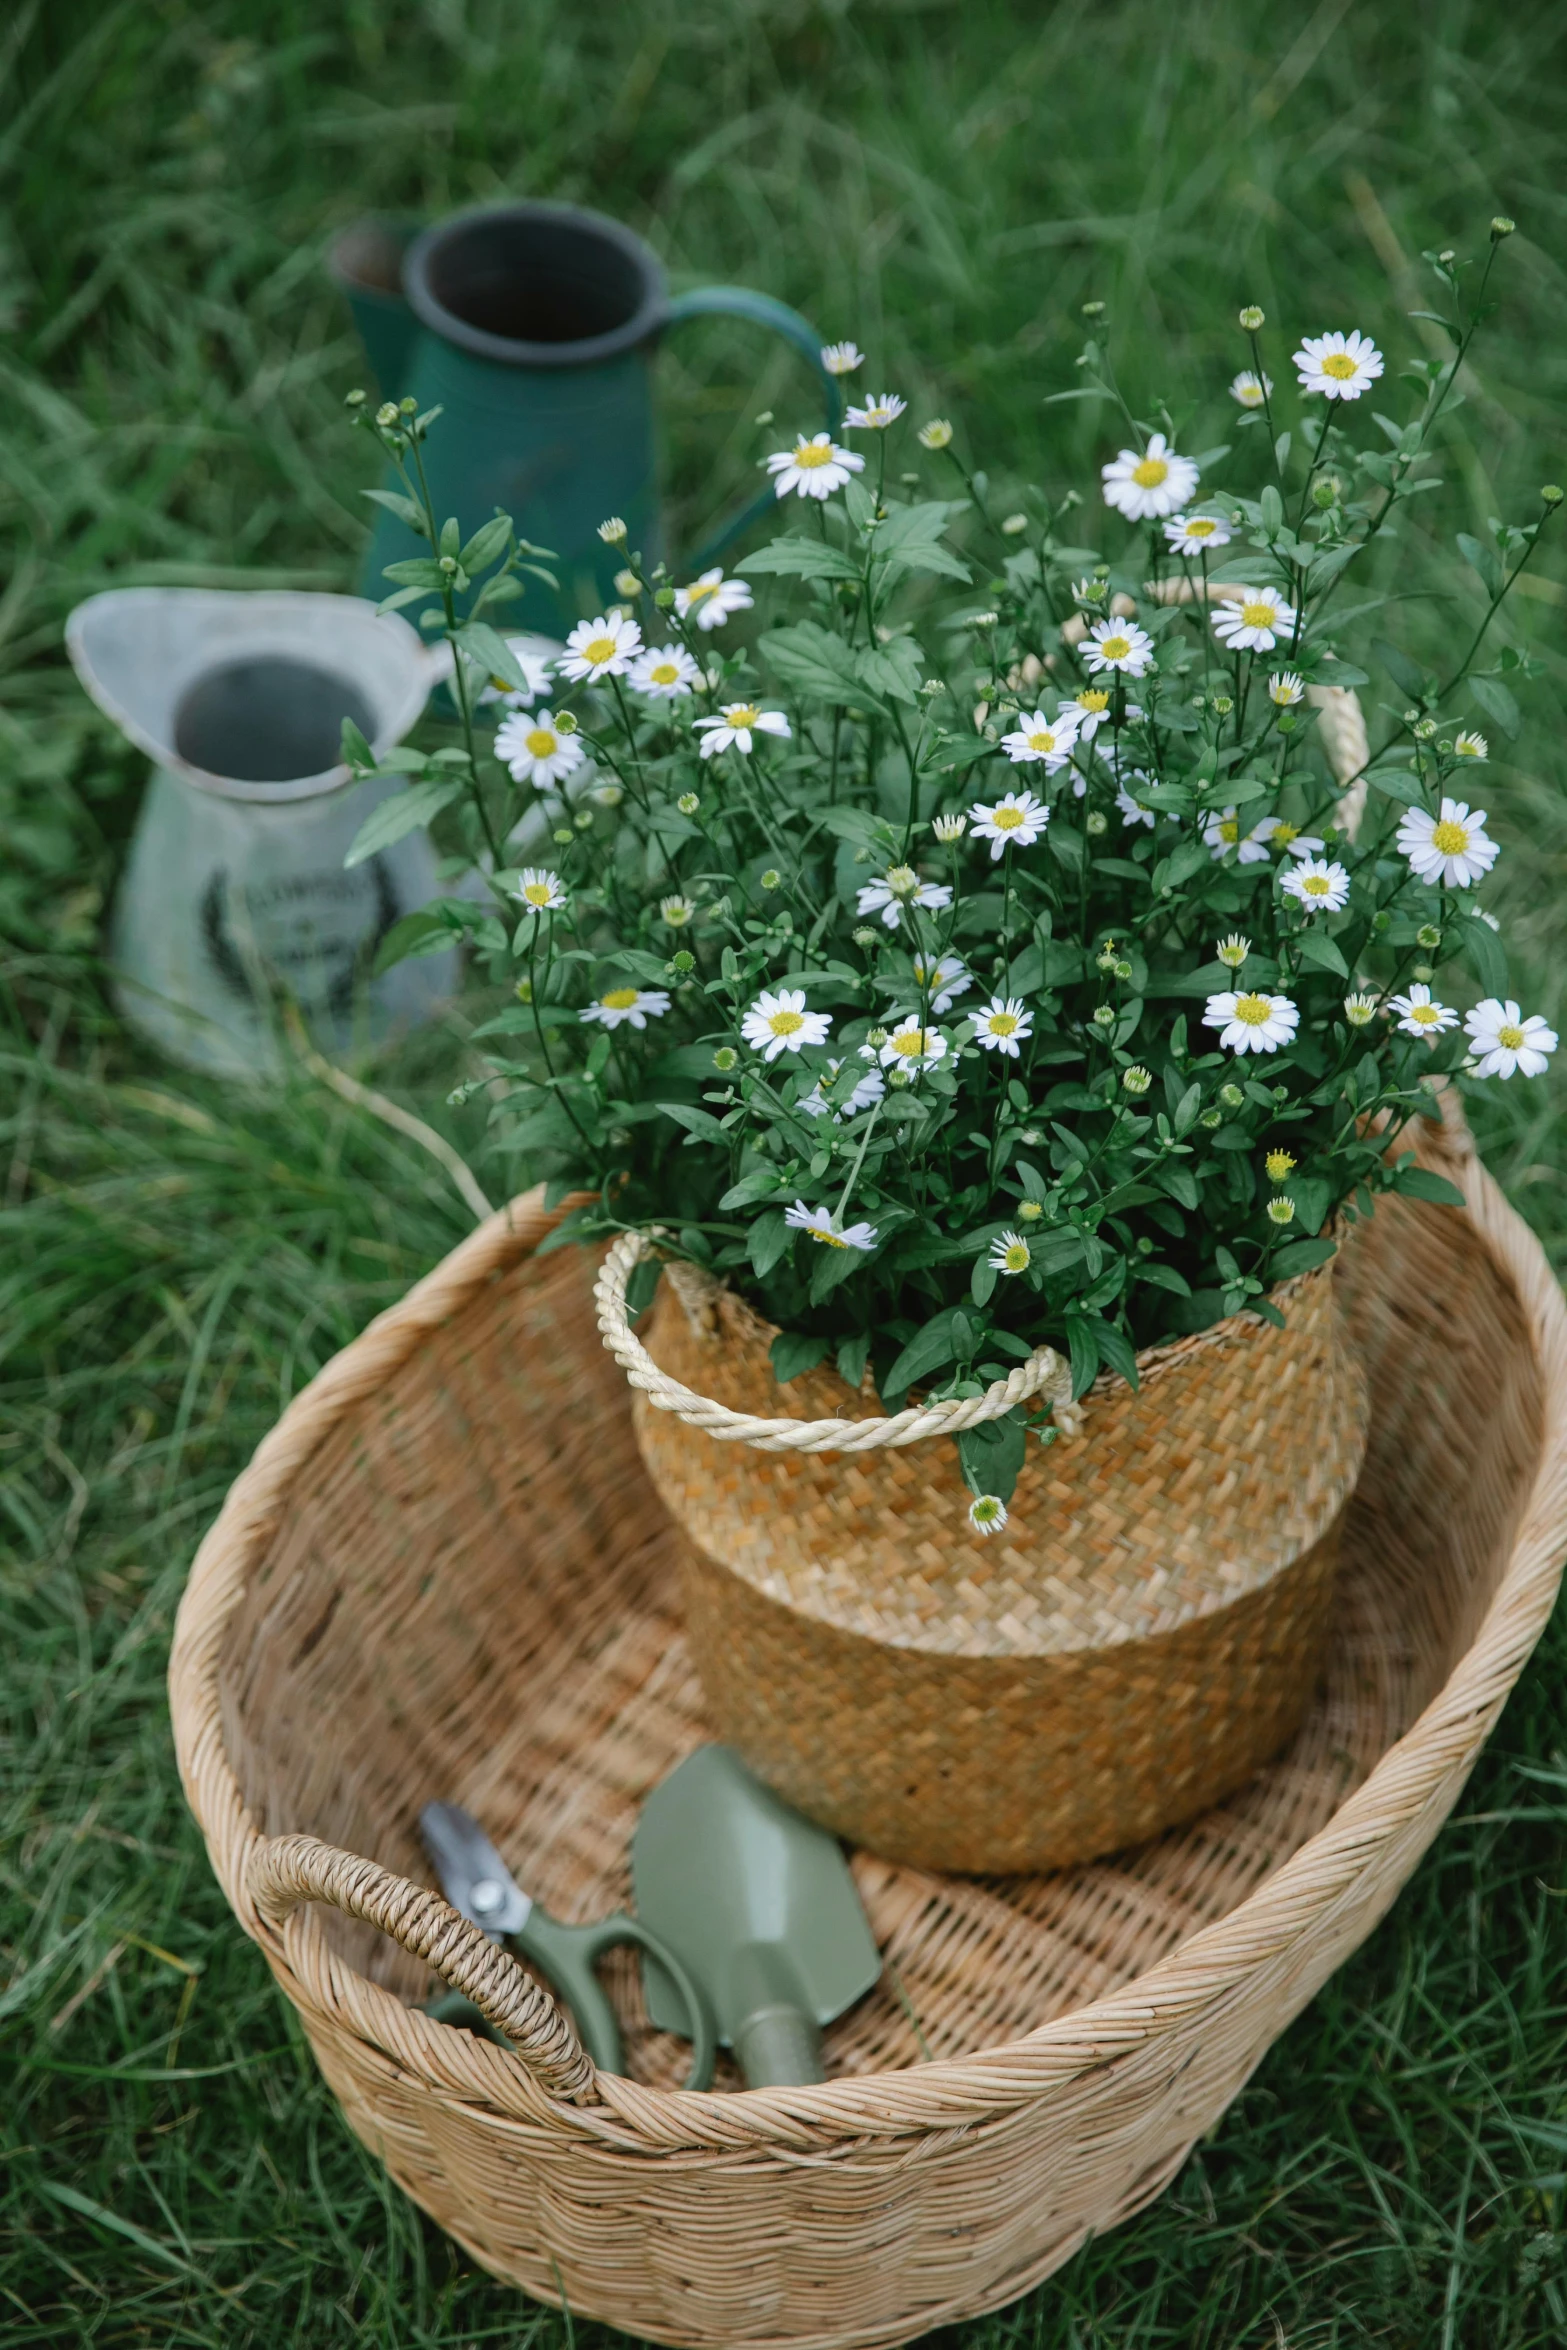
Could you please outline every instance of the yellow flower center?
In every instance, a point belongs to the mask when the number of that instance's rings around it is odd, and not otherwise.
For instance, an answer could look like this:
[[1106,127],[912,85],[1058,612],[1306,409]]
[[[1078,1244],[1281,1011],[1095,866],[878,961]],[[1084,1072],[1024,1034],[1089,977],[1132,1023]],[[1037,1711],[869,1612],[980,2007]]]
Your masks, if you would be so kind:
[[1246,627],[1256,629],[1271,629],[1277,618],[1277,607],[1269,601],[1253,600],[1241,604],[1241,618]]
[[1281,820],[1275,827],[1271,836],[1274,847],[1284,847],[1298,836],[1299,828]]
[[888,869],[885,878],[887,886],[894,895],[902,897],[912,894],[918,888],[918,877],[914,869],[904,866],[898,866]]
[[1522,1048],[1526,1042],[1523,1028],[1508,1023],[1497,1030],[1497,1043],[1506,1050],[1516,1051]]
[[1047,755],[1056,748],[1056,735],[1050,731],[1037,731],[1027,736],[1027,745],[1032,750]]
[[584,649],[584,657],[590,664],[599,665],[607,662],[615,656],[617,649],[617,639],[607,636],[599,636],[590,640]]
[[917,1029],[896,1035],[890,1041],[894,1052],[904,1058],[921,1058],[925,1052],[928,1032]]
[[550,885],[543,883],[532,883],[525,886],[522,894],[528,903],[536,907],[543,908],[549,905],[552,893]]
[[1024,813],[1020,808],[1013,806],[998,806],[993,813],[992,822],[997,830],[1009,831],[1020,827],[1025,821]]
[[795,449],[794,462],[799,469],[815,469],[832,462],[832,451],[830,445],[808,444],[802,443]]
[[1106,689],[1087,688],[1077,696],[1078,707],[1085,713],[1102,713],[1107,709],[1110,697]]
[[531,757],[541,760],[553,755],[558,747],[558,739],[551,729],[536,727],[528,731],[525,740],[525,747]]
[[1275,1151],[1268,1154],[1265,1164],[1268,1177],[1275,1182],[1282,1182],[1294,1168],[1296,1162],[1290,1153],[1283,1151]]
[[1430,1026],[1438,1023],[1441,1016],[1439,1007],[1431,1003],[1412,1004],[1410,1015],[1411,1021],[1420,1026]]
[[601,997],[600,1002],[602,1007],[609,1010],[622,1011],[631,1009],[636,1003],[639,991],[634,987],[625,987],[610,991]]
[[1468,848],[1469,832],[1466,826],[1451,820],[1443,820],[1436,823],[1431,837],[1433,844],[1444,857],[1461,856]]
[[1030,1261],[1030,1252],[1026,1243],[1018,1242],[1007,1247],[1005,1254],[1005,1270],[1010,1273],[1019,1273],[1027,1268]]
[[803,1015],[796,1011],[784,1009],[775,1011],[767,1016],[769,1029],[775,1037],[785,1038],[798,1032],[805,1024]]
[[699,582],[690,587],[687,592],[687,606],[694,606],[716,594],[721,583],[714,582]]
[[1317,897],[1323,897],[1331,894],[1333,886],[1329,876],[1318,874],[1304,876],[1301,885],[1303,893]]
[[1099,650],[1105,659],[1113,662],[1127,658],[1131,651],[1130,640],[1123,634],[1118,633],[1107,636],[1099,641]]
[[1239,825],[1237,820],[1232,819],[1221,821],[1218,827],[1218,838],[1227,845],[1234,845],[1239,840]]
[[1003,1012],[990,1015],[987,1024],[989,1034],[1000,1038],[1011,1037],[1019,1028],[1018,1016]]
[[842,1235],[816,1227],[810,1227],[808,1236],[817,1243],[841,1249],[847,1248],[850,1244]]
[[972,1507],[971,1516],[977,1526],[988,1526],[997,1522],[1000,1514],[1000,1505],[991,1497],[986,1496],[976,1501]]
[[730,707],[725,713],[726,722],[734,729],[745,729],[755,726],[761,713],[755,706],[742,704]]
[[662,685],[671,685],[679,682],[680,674],[678,665],[670,660],[653,665],[648,674],[651,683]]
[[1234,1006],[1235,1017],[1245,1025],[1251,1027],[1261,1027],[1267,1023],[1272,1011],[1271,1001],[1267,996],[1257,993],[1248,993],[1238,997]]
[[1325,355],[1320,363],[1322,372],[1339,381],[1348,381],[1356,374],[1357,363],[1348,352],[1336,352]]
[[1165,459],[1150,455],[1143,458],[1133,469],[1132,480],[1142,489],[1154,489],[1161,485],[1169,474],[1169,465]]
[[1185,526],[1185,535],[1189,538],[1208,538],[1215,534],[1217,526],[1212,518],[1199,517],[1188,520]]

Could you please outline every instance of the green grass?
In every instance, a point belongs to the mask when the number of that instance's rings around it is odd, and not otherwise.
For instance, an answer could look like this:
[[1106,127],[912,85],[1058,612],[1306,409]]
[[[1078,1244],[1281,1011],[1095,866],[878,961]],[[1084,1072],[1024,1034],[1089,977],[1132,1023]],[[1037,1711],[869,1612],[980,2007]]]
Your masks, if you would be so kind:
[[[330,228],[366,205],[439,208],[505,191],[597,202],[645,229],[683,281],[733,277],[780,294],[874,353],[874,375],[958,415],[975,450],[1062,478],[1100,450],[1100,419],[1040,402],[1070,382],[1084,299],[1109,301],[1134,390],[1162,381],[1216,426],[1245,299],[1295,327],[1364,323],[1400,349],[1426,292],[1400,256],[1477,241],[1498,209],[1518,217],[1500,314],[1448,439],[1454,490],[1389,559],[1405,635],[1430,642],[1471,610],[1434,546],[1567,471],[1559,424],[1567,381],[1567,89],[1560,9],[1203,6],[808,5],[808,0],[631,0],[590,14],[519,0],[16,1],[0,34],[0,534],[0,1706],[0,1935],[3,1939],[0,2343],[266,2347],[567,2344],[566,2328],[474,2270],[358,2150],[216,1888],[177,1789],[161,1675],[189,1555],[230,1479],[291,1392],[464,1231],[466,1212],[432,1162],[303,1079],[270,1096],[207,1084],[152,1064],[106,1008],[98,926],[135,812],[140,765],[84,706],[58,650],[69,605],[110,580],[353,582],[363,459],[337,404],[361,370],[317,263]],[[1454,1822],[1386,1924],[1299,2020],[1163,2202],[964,2343],[1046,2350],[1541,2350],[1567,2339],[1567,1641],[1559,1621],[1525,1678]],[[1543,663],[1524,737],[1485,779],[1510,856],[1503,889],[1529,1002],[1560,1013],[1567,956],[1561,549],[1506,625]],[[672,511],[688,528],[748,480],[758,407],[792,418],[804,388],[788,362],[714,329],[665,354]],[[1567,1242],[1557,1084],[1503,1089],[1483,1115],[1486,1153],[1560,1261]],[[457,1032],[427,1039],[380,1079],[438,1121]]]

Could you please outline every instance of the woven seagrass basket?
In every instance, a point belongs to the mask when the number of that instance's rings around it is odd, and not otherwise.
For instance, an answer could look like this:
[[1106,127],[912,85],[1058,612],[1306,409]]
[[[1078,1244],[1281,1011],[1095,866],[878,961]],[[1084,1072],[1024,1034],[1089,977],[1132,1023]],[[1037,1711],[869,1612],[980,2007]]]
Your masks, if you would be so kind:
[[[654,1488],[682,1530],[685,1607],[710,1713],[722,1737],[789,1801],[848,1839],[894,1861],[973,1874],[1064,1867],[1155,1835],[1224,1799],[1290,1740],[1309,1707],[1332,1599],[1343,1515],[1367,1438],[1365,1382],[1343,1331],[1331,1264],[1281,1286],[1282,1329],[1248,1315],[1140,1355],[1137,1392],[1116,1376],[1098,1382],[1047,1448],[1032,1442],[1000,1534],[974,1533],[955,1445],[942,1434],[850,1451],[831,1432],[879,1434],[888,1426],[869,1380],[858,1396],[826,1369],[778,1386],[768,1356],[775,1332],[730,1291],[679,1266],[660,1284],[644,1349],[614,1312],[613,1260],[600,1284],[601,1318],[638,1385],[633,1424]],[[1044,1373],[1064,1386],[1065,1367],[1047,1355]]]
[[[1330,1643],[1311,1711],[1287,1753],[1204,1819],[1107,1863],[983,1884],[854,1856],[854,1872],[888,1968],[881,1985],[827,2033],[828,2081],[808,2088],[681,2092],[685,2045],[649,2029],[631,1964],[607,1979],[626,2028],[627,2078],[596,2073],[550,1996],[428,1891],[415,1822],[432,1795],[470,1806],[531,1891],[566,1918],[590,1919],[628,1900],[628,1840],[643,1796],[710,1730],[679,1611],[676,1538],[638,1459],[624,1377],[601,1349],[578,1253],[532,1254],[549,1221],[531,1199],[493,1219],[298,1396],[235,1487],[196,1560],[176,1631],[170,1694],[182,1775],[226,1895],[296,2009],[349,2122],[395,2178],[484,2265],[543,2299],[668,2343],[838,2350],[893,2343],[1006,2303],[1161,2191],[1269,2046],[1385,1911],[1448,1813],[1554,1601],[1567,1534],[1567,1315],[1546,1261],[1455,1130],[1422,1130],[1421,1152],[1464,1187],[1469,1212],[1387,1201],[1346,1254],[1343,1287],[1372,1402],[1369,1453],[1346,1520]],[[425,2017],[432,1972],[474,1996],[513,2038],[512,2053]]]

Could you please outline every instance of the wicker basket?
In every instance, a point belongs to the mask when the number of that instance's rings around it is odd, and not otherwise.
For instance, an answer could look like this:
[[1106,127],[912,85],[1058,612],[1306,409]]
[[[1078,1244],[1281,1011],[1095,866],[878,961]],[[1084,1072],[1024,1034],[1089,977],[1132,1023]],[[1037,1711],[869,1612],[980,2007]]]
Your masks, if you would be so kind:
[[[530,1201],[495,1219],[328,1367],[266,1440],[201,1549],[178,1621],[170,1689],[182,1774],[226,1894],[295,2007],[351,2124],[411,2194],[489,2268],[549,2301],[679,2345],[887,2345],[1007,2302],[1159,2192],[1318,1985],[1381,1917],[1444,1819],[1552,1605],[1567,1537],[1567,1315],[1538,1246],[1455,1135],[1421,1147],[1466,1189],[1470,1213],[1387,1202],[1353,1248],[1347,1286],[1374,1402],[1370,1452],[1349,1518],[1324,1684],[1290,1752],[1214,1815],[1109,1864],[985,1886],[855,1856],[855,1874],[889,1966],[883,1984],[827,2034],[828,2081],[812,2088],[681,2093],[684,2045],[648,2030],[633,1969],[610,1979],[626,2027],[628,2078],[596,2075],[550,1998],[423,1887],[415,1814],[432,1794],[472,1807],[530,1889],[565,1917],[595,1917],[627,1897],[627,1840],[643,1795],[707,1732],[675,1594],[675,1543],[635,1451],[624,1379],[599,1345],[576,1252],[530,1257],[547,1221]],[[431,1968],[479,1998],[515,2040],[515,2055],[423,2016]]]
[[[633,1405],[638,1444],[657,1492],[687,1537],[682,1562],[687,1618],[716,1729],[785,1797],[856,1844],[919,1867],[986,1873],[1065,1867],[1158,1834],[1229,1796],[1294,1736],[1310,1704],[1331,1604],[1343,1511],[1360,1469],[1366,1435],[1365,1385],[1336,1306],[1333,1266],[1282,1285],[1283,1329],[1246,1315],[1141,1355],[1138,1391],[1113,1376],[1098,1384],[1048,1449],[1032,1444],[1000,1535],[973,1533],[955,1444],[941,1436],[864,1450],[797,1448],[827,1425],[856,1434],[886,1429],[873,1389],[856,1396],[828,1369],[778,1387],[768,1356],[774,1331],[729,1290],[677,1266],[660,1287],[644,1349],[621,1334],[609,1274],[600,1284],[601,1318],[646,1384]],[[778,1430],[791,1448],[738,1436],[737,1425]],[[715,1405],[730,1417],[725,1437],[710,1432]],[[690,1394],[703,1399],[701,1424],[686,1416]]]

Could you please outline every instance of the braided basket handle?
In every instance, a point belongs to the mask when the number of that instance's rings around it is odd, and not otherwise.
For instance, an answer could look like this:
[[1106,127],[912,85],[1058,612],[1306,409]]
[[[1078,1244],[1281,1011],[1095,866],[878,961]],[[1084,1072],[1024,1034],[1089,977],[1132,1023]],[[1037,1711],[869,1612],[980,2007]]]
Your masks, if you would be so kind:
[[507,2040],[551,2095],[582,2103],[595,2082],[594,2068],[569,2022],[553,1999],[505,1952],[431,1890],[305,1834],[257,1841],[246,1864],[246,1887],[262,1920],[279,1930],[295,1909],[318,1900],[377,1927],[466,1997]]
[[670,1412],[719,1441],[742,1441],[766,1452],[855,1453],[902,1446],[933,1436],[951,1436],[1000,1416],[1037,1393],[1048,1390],[1059,1422],[1066,1428],[1076,1424],[1069,1369],[1053,1349],[1041,1346],[1003,1381],[996,1382],[979,1397],[949,1400],[892,1414],[855,1419],[768,1419],[737,1412],[682,1385],[658,1368],[630,1327],[626,1290],[634,1268],[654,1250],[655,1235],[641,1231],[622,1233],[607,1252],[593,1291],[603,1341],[629,1378],[655,1408]]

